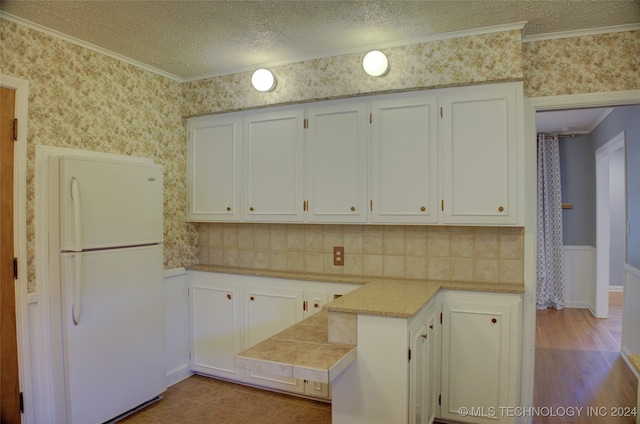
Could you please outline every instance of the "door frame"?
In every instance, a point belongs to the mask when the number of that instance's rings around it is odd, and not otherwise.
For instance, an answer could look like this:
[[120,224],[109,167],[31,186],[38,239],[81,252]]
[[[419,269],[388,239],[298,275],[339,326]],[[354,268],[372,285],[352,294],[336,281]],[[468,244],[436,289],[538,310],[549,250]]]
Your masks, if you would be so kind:
[[[592,292],[593,313],[596,318],[608,318],[609,277],[611,272],[610,263],[611,230],[610,201],[610,178],[611,154],[621,149],[623,150],[623,155],[626,159],[626,133],[622,131],[595,151],[596,177],[596,282]],[[625,194],[624,204],[625,224],[626,222],[626,194]],[[625,164],[625,189],[626,193],[626,162]],[[625,241],[625,263],[626,261],[626,239]]]
[[24,412],[22,416],[22,423],[34,423],[33,414],[34,409],[32,384],[31,351],[28,308],[29,303],[27,265],[27,163],[27,134],[29,83],[28,81],[5,75],[0,74],[0,86],[15,90],[15,116],[18,120],[17,137],[14,147],[14,254],[18,261],[18,277],[16,281],[15,299],[19,378],[24,401]]
[[[537,190],[536,145],[536,130],[535,115],[537,111],[542,111],[598,107],[606,107],[631,105],[640,103],[640,90],[621,91],[541,97],[525,98],[524,104],[525,138],[525,210],[532,211],[526,214],[525,221],[525,267],[524,271],[525,287],[523,302],[521,399],[521,406],[533,406],[535,353],[536,315],[536,225]],[[522,417],[516,422],[525,423],[531,423],[531,417]]]

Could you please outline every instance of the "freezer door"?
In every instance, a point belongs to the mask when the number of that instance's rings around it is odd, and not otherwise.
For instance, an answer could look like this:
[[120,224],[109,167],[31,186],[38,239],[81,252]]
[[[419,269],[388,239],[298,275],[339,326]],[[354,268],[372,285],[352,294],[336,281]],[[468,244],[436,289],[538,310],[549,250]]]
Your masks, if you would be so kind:
[[[60,231],[61,251],[74,251],[100,248],[137,245],[162,242],[163,236],[163,168],[159,165],[123,160],[63,156],[50,160],[59,162],[58,166],[49,166],[53,170],[59,169],[57,181],[53,183],[51,196],[58,195],[60,207]],[[76,227],[80,232],[82,246],[76,246]]]
[[[61,320],[64,351],[64,382],[57,381],[56,390],[65,390],[67,417],[67,422],[74,424],[103,423],[157,396],[166,389],[164,321],[164,294],[162,247],[156,246],[142,247],[76,254],[68,253],[61,255],[61,305]],[[80,257],[83,262],[82,270],[82,309],[75,326],[71,311],[75,296],[75,262]]]

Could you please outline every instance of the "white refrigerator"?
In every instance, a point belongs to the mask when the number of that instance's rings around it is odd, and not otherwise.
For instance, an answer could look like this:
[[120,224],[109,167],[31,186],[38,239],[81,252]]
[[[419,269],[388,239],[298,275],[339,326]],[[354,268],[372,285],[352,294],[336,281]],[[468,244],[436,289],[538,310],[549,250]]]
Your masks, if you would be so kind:
[[166,389],[163,280],[163,167],[143,160],[61,156],[49,159],[49,280],[55,417],[50,422],[80,424],[104,423],[130,410],[155,399]]

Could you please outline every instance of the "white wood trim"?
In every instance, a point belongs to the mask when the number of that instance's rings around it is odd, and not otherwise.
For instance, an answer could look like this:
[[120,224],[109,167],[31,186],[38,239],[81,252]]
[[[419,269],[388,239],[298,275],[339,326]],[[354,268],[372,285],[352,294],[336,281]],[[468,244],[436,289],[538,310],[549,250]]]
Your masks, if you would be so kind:
[[581,37],[602,34],[633,31],[640,30],[640,24],[628,24],[626,25],[611,26],[605,27],[588,29],[576,30],[542,34],[523,37],[523,43],[529,42],[574,37]]
[[15,90],[15,116],[18,120],[17,137],[14,148],[14,255],[18,260],[18,278],[15,282],[15,305],[20,387],[24,395],[25,411],[22,416],[22,423],[35,423],[33,412],[33,395],[31,357],[31,341],[29,321],[29,311],[27,259],[27,214],[26,210],[27,196],[26,192],[27,174],[27,145],[29,82],[24,80],[5,75],[0,75],[0,86]]
[[192,375],[189,356],[191,335],[190,322],[190,304],[188,294],[188,276],[185,268],[166,269],[164,275],[165,299],[165,330],[166,350],[165,355],[167,362],[167,386],[173,385]]
[[[525,268],[524,272],[525,286],[523,309],[523,323],[522,376],[521,381],[522,385],[521,406],[533,406],[534,369],[535,365],[535,329],[536,317],[535,312],[536,290],[536,210],[537,198],[536,177],[537,179],[535,152],[536,136],[535,115],[536,111],[571,109],[586,107],[600,107],[630,105],[640,103],[640,90],[542,97],[525,99],[525,148],[527,156],[525,162],[526,169],[525,190],[525,203],[527,212],[525,218]],[[522,417],[517,420],[518,423],[531,423],[531,417]]]

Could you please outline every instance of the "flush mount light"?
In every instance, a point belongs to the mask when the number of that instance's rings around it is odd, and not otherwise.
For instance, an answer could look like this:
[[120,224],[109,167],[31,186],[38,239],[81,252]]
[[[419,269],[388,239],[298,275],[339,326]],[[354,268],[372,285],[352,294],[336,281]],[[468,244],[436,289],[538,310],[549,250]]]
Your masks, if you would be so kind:
[[266,69],[258,69],[253,73],[251,81],[253,86],[256,90],[265,92],[273,90],[275,88],[276,82],[275,78],[272,73],[272,72]]
[[382,76],[386,74],[389,70],[389,66],[387,58],[382,52],[378,51],[371,51],[366,54],[363,60],[363,67],[366,73],[372,76]]

